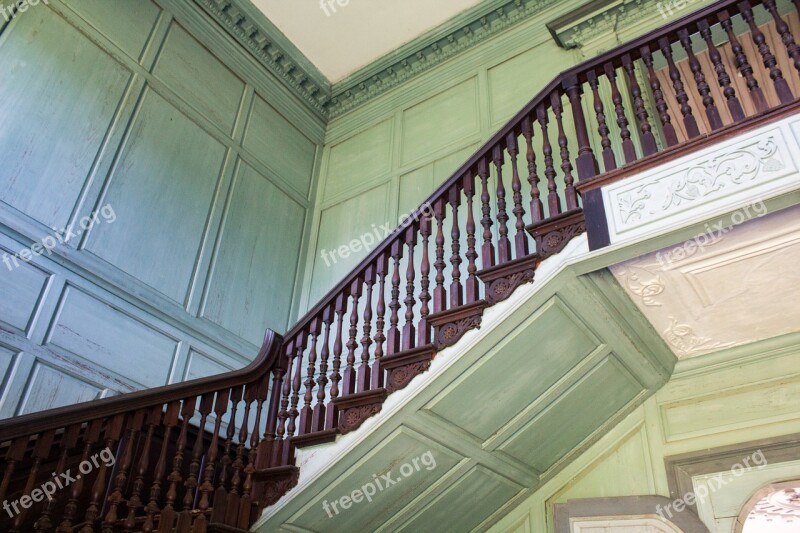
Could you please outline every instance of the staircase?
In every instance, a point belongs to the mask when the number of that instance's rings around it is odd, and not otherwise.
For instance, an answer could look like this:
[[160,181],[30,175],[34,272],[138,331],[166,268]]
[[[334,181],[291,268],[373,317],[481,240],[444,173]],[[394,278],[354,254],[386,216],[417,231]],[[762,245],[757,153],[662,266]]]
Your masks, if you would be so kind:
[[787,13],[774,2],[723,0],[559,75],[472,156],[361,263],[283,336],[268,331],[258,357],[247,368],[227,374],[0,421],[0,446],[4,464],[0,500],[7,503],[0,515],[0,530],[14,532],[130,531],[191,532],[248,530],[266,507],[273,505],[299,480],[294,453],[299,448],[324,443],[356,429],[379,410],[388,395],[403,388],[470,330],[480,327],[484,310],[507,299],[521,285],[533,282],[540,261],[560,252],[572,238],[586,231],[592,250],[608,245],[609,238],[600,186],[797,111],[800,88],[800,47],[795,43],[800,1]]

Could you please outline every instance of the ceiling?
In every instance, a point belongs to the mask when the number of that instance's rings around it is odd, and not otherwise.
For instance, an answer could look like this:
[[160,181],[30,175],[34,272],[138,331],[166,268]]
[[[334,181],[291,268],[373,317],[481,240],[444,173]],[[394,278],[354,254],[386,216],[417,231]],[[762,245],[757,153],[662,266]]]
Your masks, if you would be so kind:
[[738,226],[724,227],[700,234],[686,244],[675,246],[611,267],[612,271],[622,286],[678,357],[683,359],[800,331],[800,271],[796,267],[800,257],[800,205],[750,220]]
[[374,0],[251,0],[317,68],[333,83],[342,79],[464,11],[478,4],[482,0],[405,0],[401,1]]

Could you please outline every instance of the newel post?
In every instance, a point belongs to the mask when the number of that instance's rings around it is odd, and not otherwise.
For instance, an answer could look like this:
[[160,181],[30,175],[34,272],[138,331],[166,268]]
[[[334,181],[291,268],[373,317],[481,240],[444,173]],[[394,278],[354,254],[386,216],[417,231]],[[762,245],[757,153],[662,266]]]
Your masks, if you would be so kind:
[[[581,102],[582,89],[577,75],[573,74],[565,77],[562,82],[562,87],[570,102],[578,145],[578,154],[576,160],[576,166],[579,180],[584,181],[599,175],[599,166],[590,144],[586,120]],[[582,202],[590,250],[594,250],[607,246],[610,242],[606,217],[600,188],[594,188],[582,193]]]

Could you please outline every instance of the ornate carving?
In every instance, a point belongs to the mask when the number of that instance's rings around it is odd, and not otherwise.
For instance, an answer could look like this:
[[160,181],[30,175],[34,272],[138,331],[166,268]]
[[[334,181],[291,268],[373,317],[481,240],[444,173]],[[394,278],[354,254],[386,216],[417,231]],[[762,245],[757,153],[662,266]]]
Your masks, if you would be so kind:
[[483,311],[488,305],[488,301],[482,300],[477,302],[439,313],[429,316],[429,322],[433,325],[435,342],[436,349],[440,349],[451,346],[460,340],[466,332],[473,329],[480,328],[481,324]]
[[430,368],[431,362],[429,361],[424,361],[410,364],[393,369],[389,374],[387,390],[391,393],[405,388],[412,379],[418,375],[425,372]]
[[638,223],[681,207],[686,204],[712,196],[724,189],[730,190],[747,182],[785,169],[786,165],[779,156],[777,142],[772,134],[749,146],[739,148],[730,152],[710,158],[676,174],[668,174],[645,183],[633,189],[618,193],[615,202],[623,223],[627,225]]
[[436,352],[435,348],[432,344],[428,344],[409,350],[402,351],[383,358],[380,363],[381,370],[386,370],[388,373],[387,391],[390,393],[405,388],[413,378],[429,369]]
[[731,342],[724,343],[721,341],[698,335],[691,326],[679,323],[674,317],[670,316],[671,324],[664,332],[664,336],[667,341],[679,356],[687,356],[702,351],[725,348],[736,344]]
[[508,298],[519,286],[533,281],[535,269],[541,261],[538,254],[533,254],[504,264],[480,271],[477,275],[485,285],[486,300],[489,305],[493,305]]
[[235,38],[262,64],[273,74],[280,79],[301,99],[323,118],[326,114],[326,105],[329,101],[331,88],[326,79],[319,72],[313,72],[313,67],[307,68],[300,64],[300,60],[291,56],[297,52],[286,50],[280,45],[270,29],[265,27],[247,13],[237,0],[194,0],[198,4]]
[[292,466],[272,468],[255,473],[256,479],[264,482],[264,500],[261,507],[267,507],[273,505],[279,501],[286,493],[297,485],[299,477],[299,468]]
[[339,421],[338,429],[341,434],[346,434],[358,428],[369,417],[381,411],[383,403],[387,395],[387,390],[384,388],[378,388],[352,395],[336,398],[334,403],[341,414]]
[[644,305],[650,307],[660,307],[662,304],[655,298],[665,291],[666,286],[660,275],[643,266],[637,265],[628,265],[614,272],[617,276],[622,278],[627,289],[632,293],[638,296]]
[[585,232],[586,228],[582,209],[575,209],[560,214],[540,223],[529,225],[526,230],[536,239],[537,253],[543,260],[562,251],[571,239]]
[[369,405],[351,408],[344,411],[340,419],[339,429],[342,434],[345,434],[358,428],[369,417],[380,412],[382,408],[382,404],[372,404],[374,405]]

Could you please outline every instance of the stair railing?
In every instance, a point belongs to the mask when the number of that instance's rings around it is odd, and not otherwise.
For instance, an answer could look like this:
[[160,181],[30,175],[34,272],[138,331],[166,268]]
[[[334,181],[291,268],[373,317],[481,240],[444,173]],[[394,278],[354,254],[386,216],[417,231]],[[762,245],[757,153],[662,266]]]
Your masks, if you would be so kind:
[[[484,309],[508,298],[516,288],[532,281],[539,262],[560,251],[575,236],[586,231],[591,249],[608,244],[608,231],[599,187],[645,166],[660,163],[719,138],[796,110],[800,50],[776,0],[722,0],[560,74],[495,134],[351,272],[281,338],[270,333],[256,362],[245,370],[218,378],[162,388],[0,422],[0,443],[5,449],[5,471],[0,487],[0,502],[12,492],[28,494],[51,469],[60,472],[103,447],[117,451],[116,463],[71,485],[57,498],[37,507],[36,531],[102,524],[102,531],[203,531],[216,524],[246,529],[264,507],[273,503],[297,483],[296,448],[330,441],[354,429],[379,410],[387,395],[404,387],[429,366],[436,354],[480,326]],[[12,517],[10,531],[22,530],[33,510]],[[780,49],[770,46],[769,31]]]

